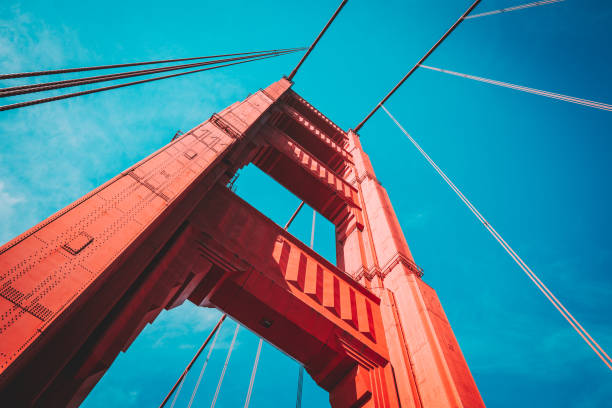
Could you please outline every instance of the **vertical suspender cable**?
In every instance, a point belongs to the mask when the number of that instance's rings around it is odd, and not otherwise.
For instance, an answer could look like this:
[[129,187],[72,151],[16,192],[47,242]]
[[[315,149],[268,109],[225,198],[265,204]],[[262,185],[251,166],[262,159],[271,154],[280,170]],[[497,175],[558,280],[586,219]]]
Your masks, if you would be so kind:
[[[304,373],[304,367],[300,363],[298,377],[297,393],[296,404],[296,408],[301,408],[302,398],[303,381]],[[311,235],[310,248],[313,249],[314,245],[315,231],[316,211],[313,209],[312,225],[311,230]]]
[[302,398],[303,379],[304,373],[304,369],[302,365],[299,366],[298,380],[297,395],[296,404],[296,408],[301,408]]
[[446,32],[434,45],[410,70],[396,85],[374,108],[353,130],[357,133],[360,129],[369,119],[393,94],[416,70],[435,50],[455,29],[470,13],[480,2],[482,0],[476,0],[461,16]]
[[298,206],[288,221],[284,227],[285,230],[288,230],[289,226],[291,225],[295,218],[298,214],[302,208],[304,204],[304,201],[302,201]]
[[525,263],[502,237],[463,194],[420,146],[409,134],[385,107],[381,106],[391,119],[406,136],[429,163],[451,188],[498,242],[524,272],[560,313],[564,317],[583,339],[593,350],[609,369],[612,370],[612,360],[608,355],[581,325],[538,277]]
[[240,324],[237,323],[227,356],[222,371],[210,408],[214,408],[218,397],[219,393],[224,377],[235,343],[239,328],[240,328]]
[[251,376],[248,390],[244,406],[244,408],[248,408],[250,401],[251,396],[254,383],[255,376],[257,371],[258,364],[262,346],[263,340],[264,339],[260,338],[259,341]]
[[[248,408],[249,405],[255,378],[258,366],[259,359],[261,351],[263,340],[261,337],[259,341],[250,380],[246,398],[245,401],[244,408]],[[284,227],[284,230],[287,230],[298,214],[306,202],[302,201],[298,206]],[[311,249],[313,245],[312,241],[314,238],[314,229],[313,234],[311,238]],[[314,217],[313,219],[313,230],[314,228]]]
[[311,230],[311,235],[310,248],[313,249],[314,247],[315,228],[316,215],[316,211],[313,209],[312,225]]
[[201,370],[197,381],[195,385],[189,401],[188,406],[187,408],[191,408],[194,399],[198,389],[200,383],[210,358],[216,342],[219,332],[220,331],[217,331],[214,336],[213,341],[209,350],[206,358]]
[[224,320],[228,316],[225,314],[221,316],[221,317],[211,332],[202,345],[198,350],[179,378],[176,382],[158,408],[163,408],[167,402],[188,372],[195,362],[208,343],[212,337],[218,330]]
[[170,408],[174,408],[174,406],[182,388],[184,384],[186,377],[187,376],[183,376],[183,378],[180,383],[179,386],[174,395],[174,397],[170,406]]

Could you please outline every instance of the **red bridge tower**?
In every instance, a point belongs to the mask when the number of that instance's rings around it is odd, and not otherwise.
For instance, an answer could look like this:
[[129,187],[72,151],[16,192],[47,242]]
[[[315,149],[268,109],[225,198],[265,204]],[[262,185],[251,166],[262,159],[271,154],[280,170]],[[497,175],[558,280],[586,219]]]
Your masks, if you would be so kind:
[[[283,79],[231,106],[0,248],[0,397],[11,406],[76,406],[82,401],[117,356],[161,310],[175,307],[187,300],[204,307],[217,307],[303,364],[314,380],[329,393],[332,407],[480,407],[484,405],[434,290],[422,281],[389,200],[354,132],[346,133],[289,88],[292,82]],[[332,222],[336,226],[337,266],[333,265],[232,193],[226,185],[238,169],[252,162]]]

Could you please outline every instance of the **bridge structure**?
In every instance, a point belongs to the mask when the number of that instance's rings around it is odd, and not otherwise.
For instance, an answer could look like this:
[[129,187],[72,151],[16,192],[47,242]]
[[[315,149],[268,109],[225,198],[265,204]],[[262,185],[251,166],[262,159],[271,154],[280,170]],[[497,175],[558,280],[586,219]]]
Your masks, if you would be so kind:
[[[218,308],[301,363],[316,382],[329,393],[332,407],[475,407],[484,405],[434,290],[421,280],[422,270],[415,264],[384,187],[380,184],[355,132],[345,132],[291,89],[292,82],[284,78],[220,112],[9,243],[0,249],[2,330],[0,337],[3,396],[26,405],[78,406],[113,361],[162,310],[177,307],[187,300],[203,307]],[[226,188],[236,171],[251,162],[335,224],[337,265],[330,263]]]
[[[233,104],[187,132],[177,132],[170,143],[24,233],[0,247],[0,397],[14,406],[78,406],[114,361],[161,312],[188,302],[223,311],[224,315],[196,356],[201,352],[227,315],[299,362],[328,394],[333,408],[430,408],[485,407],[435,290],[422,281],[423,271],[415,262],[387,194],[361,144],[358,130],[381,107],[521,268],[610,369],[612,360],[388,111],[384,103],[419,66],[609,111],[609,105],[424,66],[423,62],[480,2],[474,3],[354,130],[343,130],[292,89],[294,75],[344,5],[344,1],[291,74]],[[237,196],[230,188],[239,169],[252,163],[335,225],[336,266]],[[228,62],[221,67],[296,52],[302,48],[222,55],[239,57],[198,63],[4,89],[0,95],[22,94]],[[215,68],[208,68],[0,107],[7,110]],[[162,404],[166,403],[192,364],[193,360]],[[248,391],[250,397],[261,342]],[[202,57],[162,61],[166,62],[212,58]],[[550,3],[536,1],[520,8]],[[62,70],[72,72],[109,67]]]

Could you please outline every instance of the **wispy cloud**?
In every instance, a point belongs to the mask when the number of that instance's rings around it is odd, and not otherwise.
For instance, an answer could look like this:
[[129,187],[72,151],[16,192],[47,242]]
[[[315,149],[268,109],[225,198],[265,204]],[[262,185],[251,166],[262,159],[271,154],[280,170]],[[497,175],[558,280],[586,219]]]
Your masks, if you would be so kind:
[[[4,218],[0,231],[0,243],[5,242],[78,198],[124,169],[165,144],[180,127],[184,131],[203,121],[226,104],[228,99],[234,100],[245,94],[244,89],[221,73],[211,72],[185,79],[176,79],[117,90],[0,113],[0,179],[14,197],[24,197],[18,201],[9,201],[3,204],[20,217]],[[66,27],[48,27],[43,19],[21,11],[20,6],[13,6],[8,13],[8,17],[0,21],[0,72],[15,72],[46,68],[93,65],[98,61],[96,54],[82,44],[77,33]],[[20,82],[2,81],[6,87]],[[47,93],[27,97],[38,98]],[[59,90],[50,94],[66,92]]]

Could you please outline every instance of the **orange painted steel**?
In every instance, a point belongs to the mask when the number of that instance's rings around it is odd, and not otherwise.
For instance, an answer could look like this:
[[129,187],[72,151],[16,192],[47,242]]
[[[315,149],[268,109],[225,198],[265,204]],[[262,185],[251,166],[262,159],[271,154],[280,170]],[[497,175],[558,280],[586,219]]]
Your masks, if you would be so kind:
[[[356,133],[344,131],[291,90],[291,83],[285,78],[225,109],[60,212],[0,248],[0,399],[20,405],[78,406],[120,352],[127,349],[138,333],[164,309],[173,308],[188,300],[199,306],[218,308],[300,362],[320,386],[329,392],[332,407],[480,407],[484,405],[435,293],[422,280],[385,191],[378,181]],[[239,168],[253,162],[336,225],[337,266],[330,263],[225,187]]]

